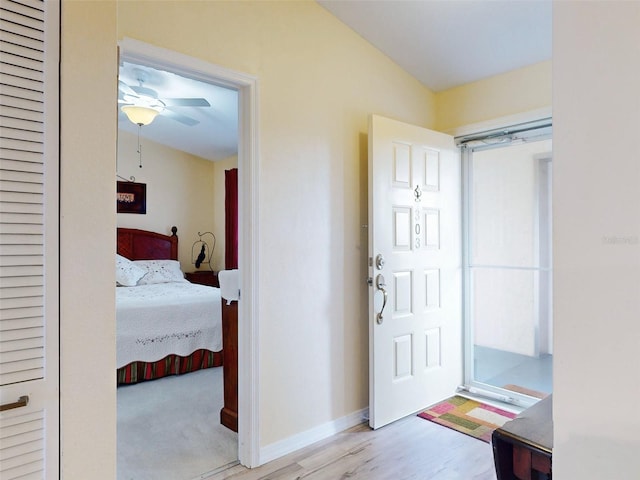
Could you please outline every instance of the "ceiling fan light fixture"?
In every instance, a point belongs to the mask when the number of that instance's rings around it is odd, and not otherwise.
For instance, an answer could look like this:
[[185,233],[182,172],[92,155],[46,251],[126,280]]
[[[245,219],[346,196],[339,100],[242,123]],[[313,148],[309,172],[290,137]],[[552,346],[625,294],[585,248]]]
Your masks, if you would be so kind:
[[126,105],[121,107],[121,109],[132,123],[142,126],[149,125],[161,111],[150,107],[131,105]]

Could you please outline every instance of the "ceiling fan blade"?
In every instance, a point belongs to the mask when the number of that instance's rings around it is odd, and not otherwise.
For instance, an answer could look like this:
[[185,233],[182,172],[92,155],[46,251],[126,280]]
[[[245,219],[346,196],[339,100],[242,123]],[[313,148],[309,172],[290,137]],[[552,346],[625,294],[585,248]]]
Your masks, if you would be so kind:
[[176,106],[185,107],[207,107],[211,106],[207,100],[203,98],[162,98],[162,100],[167,106],[171,106],[176,107]]
[[130,86],[123,82],[124,81],[119,80],[119,89],[123,94],[127,94],[133,96],[138,96],[138,95]]
[[170,118],[183,124],[188,126],[192,126],[196,125],[201,122],[193,118],[180,114],[166,108],[161,115]]

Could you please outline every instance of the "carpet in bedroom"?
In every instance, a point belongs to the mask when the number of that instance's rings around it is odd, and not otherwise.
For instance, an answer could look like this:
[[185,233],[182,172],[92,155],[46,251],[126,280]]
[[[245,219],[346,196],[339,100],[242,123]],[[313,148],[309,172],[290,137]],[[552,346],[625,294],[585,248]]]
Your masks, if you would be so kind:
[[191,480],[237,460],[237,434],[219,424],[219,413],[223,404],[222,367],[218,367],[133,385],[119,387],[117,391],[117,480],[156,480],[160,479]]

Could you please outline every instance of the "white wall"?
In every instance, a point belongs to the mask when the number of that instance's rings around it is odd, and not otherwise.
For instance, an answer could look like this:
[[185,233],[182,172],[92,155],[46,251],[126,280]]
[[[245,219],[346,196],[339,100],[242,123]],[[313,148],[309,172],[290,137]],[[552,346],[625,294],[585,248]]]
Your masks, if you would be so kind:
[[[145,183],[147,192],[146,205],[146,214],[121,213],[117,215],[117,223],[119,227],[137,228],[170,235],[172,226],[178,226],[179,248],[179,259],[184,272],[196,270],[192,257],[192,246],[198,239],[198,232],[213,231],[215,223],[215,216],[220,208],[224,214],[224,196],[221,204],[216,196],[215,163],[141,138],[142,150],[142,168],[139,167],[139,160],[137,152],[137,136],[120,130],[118,134],[118,153],[117,168],[118,174],[126,179],[133,175],[136,182]],[[212,263],[214,268],[219,266]]]
[[640,381],[638,375],[640,335],[640,148],[638,140],[640,129],[640,2],[554,2],[554,186],[554,300],[555,304],[554,415],[554,479],[587,479],[633,480],[640,478],[640,416],[635,414],[640,393]]
[[[551,139],[535,142],[516,144],[473,152],[471,166],[472,189],[471,210],[472,264],[486,266],[539,267],[539,217],[538,158],[542,154],[551,152]],[[474,320],[473,324],[475,344],[530,356],[538,355],[538,325],[540,320],[537,307],[538,275],[536,271],[511,269],[479,268],[474,270],[472,304]],[[540,274],[540,281],[544,283],[546,276]],[[539,326],[546,332],[547,324]],[[546,324],[549,317],[542,315]]]

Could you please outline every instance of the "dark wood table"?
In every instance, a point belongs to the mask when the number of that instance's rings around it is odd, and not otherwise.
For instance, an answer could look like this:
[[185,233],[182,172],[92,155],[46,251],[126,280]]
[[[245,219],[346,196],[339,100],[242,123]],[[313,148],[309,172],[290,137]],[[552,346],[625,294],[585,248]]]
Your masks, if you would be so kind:
[[552,396],[550,395],[524,411],[514,419],[506,423],[502,427],[495,430],[492,435],[492,441],[497,480],[552,480],[552,470],[553,425],[552,416]]

